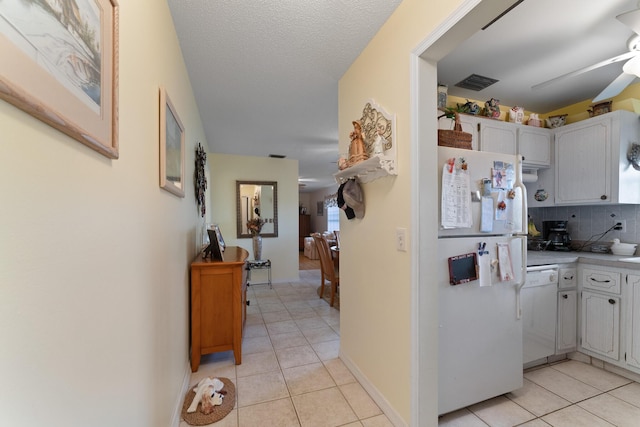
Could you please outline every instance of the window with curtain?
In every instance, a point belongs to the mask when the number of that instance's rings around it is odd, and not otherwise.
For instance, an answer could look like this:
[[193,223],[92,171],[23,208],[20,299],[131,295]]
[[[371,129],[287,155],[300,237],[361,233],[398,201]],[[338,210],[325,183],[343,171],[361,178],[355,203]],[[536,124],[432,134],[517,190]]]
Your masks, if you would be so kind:
[[341,210],[337,205],[337,193],[334,193],[325,197],[325,206],[327,214],[327,231],[334,231],[340,229],[339,218],[339,214]]
[[334,231],[340,229],[339,214],[341,209],[336,206],[327,207],[327,231]]

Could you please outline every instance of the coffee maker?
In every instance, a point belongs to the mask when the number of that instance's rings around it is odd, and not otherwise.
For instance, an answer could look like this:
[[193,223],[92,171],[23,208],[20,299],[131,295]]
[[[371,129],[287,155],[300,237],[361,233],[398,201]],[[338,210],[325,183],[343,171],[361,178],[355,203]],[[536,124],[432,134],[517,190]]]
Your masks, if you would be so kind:
[[549,247],[548,245],[549,250],[568,251],[570,250],[571,238],[568,232],[568,221],[558,220],[552,221],[543,221],[543,239],[550,242]]

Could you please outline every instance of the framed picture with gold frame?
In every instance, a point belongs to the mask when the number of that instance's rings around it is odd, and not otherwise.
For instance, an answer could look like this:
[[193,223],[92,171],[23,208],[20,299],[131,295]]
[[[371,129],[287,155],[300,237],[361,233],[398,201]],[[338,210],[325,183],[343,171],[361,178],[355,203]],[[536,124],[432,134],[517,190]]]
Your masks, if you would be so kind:
[[184,169],[185,147],[185,134],[184,127],[171,100],[167,94],[165,88],[160,88],[160,187],[180,197],[184,197]]
[[0,1],[0,14],[5,25],[0,25],[0,88],[0,98],[111,159],[117,159],[119,155],[118,134],[118,8],[117,0],[91,0],[85,1],[62,0],[54,2],[44,1]]

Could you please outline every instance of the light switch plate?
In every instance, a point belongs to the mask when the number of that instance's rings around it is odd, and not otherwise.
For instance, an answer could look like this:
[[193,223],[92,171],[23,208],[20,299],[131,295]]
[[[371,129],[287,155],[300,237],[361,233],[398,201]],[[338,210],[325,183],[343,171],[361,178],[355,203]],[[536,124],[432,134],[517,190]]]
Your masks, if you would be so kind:
[[407,251],[407,232],[406,228],[397,228],[396,231],[396,247],[398,251]]

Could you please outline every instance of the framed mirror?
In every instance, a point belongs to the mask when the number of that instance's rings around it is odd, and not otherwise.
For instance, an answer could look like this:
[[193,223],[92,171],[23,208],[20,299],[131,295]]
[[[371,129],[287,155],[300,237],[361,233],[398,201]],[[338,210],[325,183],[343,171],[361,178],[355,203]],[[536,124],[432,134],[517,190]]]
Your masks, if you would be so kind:
[[236,181],[237,185],[236,192],[237,230],[237,238],[251,238],[252,236],[247,227],[247,222],[255,218],[259,218],[263,220],[264,224],[260,233],[261,237],[278,237],[277,192],[277,182],[269,181]]

